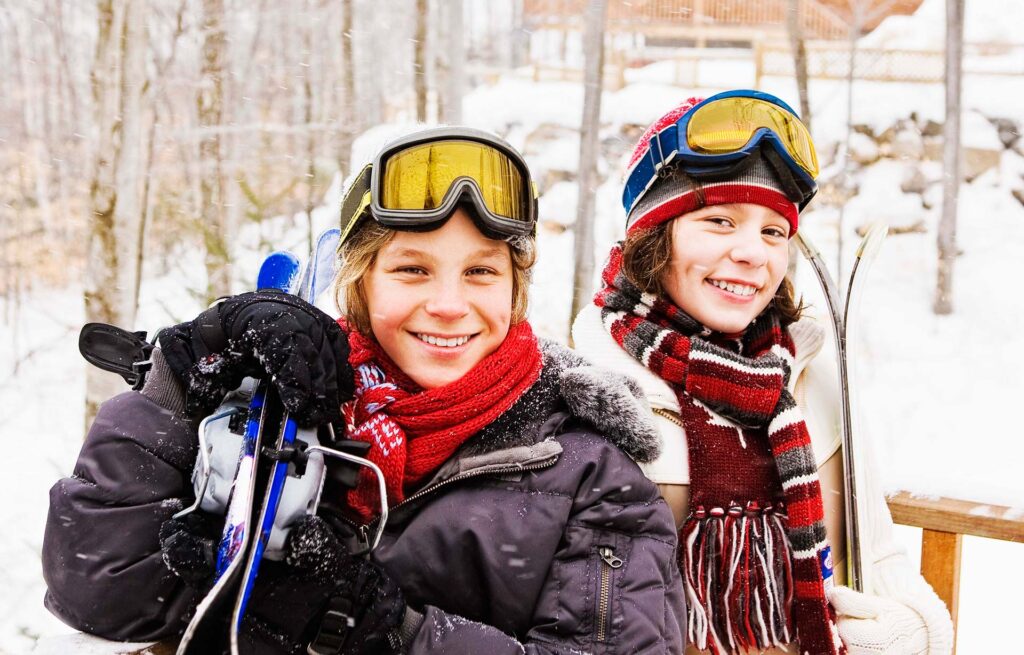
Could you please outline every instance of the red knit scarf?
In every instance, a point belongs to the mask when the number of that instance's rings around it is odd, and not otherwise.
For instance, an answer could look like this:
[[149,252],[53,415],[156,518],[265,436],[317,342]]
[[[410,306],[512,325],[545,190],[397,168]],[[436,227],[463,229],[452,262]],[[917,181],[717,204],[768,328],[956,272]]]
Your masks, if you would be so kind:
[[670,385],[677,395],[688,448],[690,476],[690,512],[680,532],[681,567],[688,600],[688,637],[693,644],[717,654],[782,646],[798,638],[801,653],[832,655],[845,652],[834,626],[834,614],[825,597],[826,584],[831,584],[831,557],[824,526],[820,485],[810,438],[797,406],[786,386],[796,348],[774,310],[763,313],[740,339],[711,339],[711,333],[678,307],[639,290],[621,271],[622,249],[615,245],[602,275],[604,286],[595,297],[605,327],[623,348]]
[[[371,443],[367,458],[378,466],[384,474],[389,505],[395,505],[427,480],[468,439],[510,408],[539,377],[542,359],[537,340],[529,324],[525,321],[511,327],[502,344],[460,379],[441,387],[424,391],[403,373],[375,340],[349,328],[350,363],[355,373],[355,398],[343,406],[348,438]],[[361,469],[357,487],[348,493],[349,507],[365,523],[379,513],[379,487],[375,476],[367,469]]]

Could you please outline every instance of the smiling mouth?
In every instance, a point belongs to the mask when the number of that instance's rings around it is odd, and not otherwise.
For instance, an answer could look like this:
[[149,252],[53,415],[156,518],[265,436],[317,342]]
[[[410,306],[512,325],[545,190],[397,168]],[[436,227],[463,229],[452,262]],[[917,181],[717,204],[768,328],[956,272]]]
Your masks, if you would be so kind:
[[440,347],[455,348],[466,344],[475,334],[448,337],[438,336],[422,333],[412,333],[416,338],[428,344]]
[[705,281],[713,286],[739,296],[752,296],[758,291],[758,287],[749,285],[707,278]]

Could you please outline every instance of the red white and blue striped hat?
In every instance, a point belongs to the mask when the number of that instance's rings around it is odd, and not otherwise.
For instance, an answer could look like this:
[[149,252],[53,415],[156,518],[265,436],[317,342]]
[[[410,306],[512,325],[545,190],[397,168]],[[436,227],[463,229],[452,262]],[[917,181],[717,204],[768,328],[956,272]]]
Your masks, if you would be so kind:
[[[791,226],[790,235],[795,234],[798,226],[799,206],[787,197],[782,183],[774,169],[759,155],[752,158],[751,164],[730,178],[700,183],[683,174],[674,174],[671,168],[655,181],[627,213],[626,234],[649,229],[691,211],[707,206],[737,203],[749,203],[761,205],[774,210],[787,219]],[[701,102],[702,98],[690,98],[651,124],[639,140],[630,159],[624,179],[628,179],[633,169],[648,153],[652,136],[678,121],[680,117]]]

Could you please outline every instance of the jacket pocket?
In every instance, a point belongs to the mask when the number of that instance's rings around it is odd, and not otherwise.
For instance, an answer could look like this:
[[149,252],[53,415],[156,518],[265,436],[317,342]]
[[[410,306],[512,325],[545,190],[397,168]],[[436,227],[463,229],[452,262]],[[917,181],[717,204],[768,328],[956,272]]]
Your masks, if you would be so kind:
[[596,600],[595,622],[596,642],[606,642],[610,640],[612,629],[612,619],[615,582],[616,572],[623,567],[625,562],[617,553],[615,545],[605,545],[597,547],[597,552],[599,559],[599,569],[598,584]]

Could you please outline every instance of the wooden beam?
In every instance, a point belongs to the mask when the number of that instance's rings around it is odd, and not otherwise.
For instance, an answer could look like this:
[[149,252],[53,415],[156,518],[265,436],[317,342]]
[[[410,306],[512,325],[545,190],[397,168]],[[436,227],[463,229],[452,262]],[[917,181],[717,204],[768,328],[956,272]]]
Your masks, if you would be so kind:
[[1024,542],[1024,512],[1003,506],[947,498],[917,497],[907,492],[899,492],[886,498],[895,523],[919,527],[928,530],[977,536],[1015,542]]
[[959,586],[962,540],[962,534],[923,529],[921,560],[921,574],[946,605],[951,617],[955,636],[957,630]]

